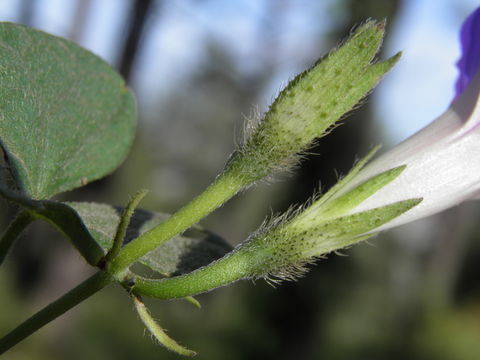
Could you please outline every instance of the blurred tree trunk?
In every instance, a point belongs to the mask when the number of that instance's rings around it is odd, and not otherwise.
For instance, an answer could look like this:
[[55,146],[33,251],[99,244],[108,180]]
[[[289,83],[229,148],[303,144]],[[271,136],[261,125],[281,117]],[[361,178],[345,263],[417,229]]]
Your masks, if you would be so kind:
[[37,0],[21,0],[18,4],[18,22],[25,25],[30,26],[32,25],[33,20],[35,11],[35,7],[37,3]]
[[[142,38],[154,0],[135,0],[132,9],[130,18],[128,23],[126,40],[122,51],[118,68],[120,72],[127,81],[129,81],[136,57],[141,46]],[[157,1],[157,6],[161,1]]]
[[77,0],[74,19],[69,32],[68,38],[77,43],[80,43],[85,30],[85,27],[92,4],[92,0]]

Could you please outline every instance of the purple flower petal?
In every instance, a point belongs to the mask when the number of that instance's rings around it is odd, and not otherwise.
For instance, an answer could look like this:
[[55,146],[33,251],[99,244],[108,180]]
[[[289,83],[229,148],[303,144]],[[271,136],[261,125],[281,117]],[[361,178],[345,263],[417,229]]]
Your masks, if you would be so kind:
[[455,86],[455,98],[462,93],[468,85],[480,67],[480,6],[465,20],[460,31],[460,35],[462,54],[457,64],[460,73]]

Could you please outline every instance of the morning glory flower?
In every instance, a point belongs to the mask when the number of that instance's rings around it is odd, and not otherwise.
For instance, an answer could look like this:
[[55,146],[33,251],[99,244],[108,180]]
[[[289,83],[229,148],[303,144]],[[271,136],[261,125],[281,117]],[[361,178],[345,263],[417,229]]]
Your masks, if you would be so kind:
[[476,46],[480,40],[480,10],[476,10],[462,25],[461,36],[463,53],[458,65],[461,73],[456,96],[450,107],[427,127],[368,164],[376,149],[374,149],[331,189],[321,197],[315,197],[310,203],[291,213],[287,213],[266,224],[237,249],[232,257],[247,254],[250,276],[256,278],[262,277],[273,281],[295,279],[306,271],[305,265],[326,254],[364,240],[384,230],[431,215],[480,195],[480,71],[480,46]]
[[456,93],[456,97],[463,92],[471,81],[477,71],[480,67],[480,6],[465,20],[460,32],[462,55],[457,64],[460,73],[455,86]]
[[249,276],[275,280],[295,279],[306,271],[305,265],[326,254],[366,239],[381,231],[434,214],[480,195],[480,74],[477,70],[480,66],[480,10],[476,10],[465,22],[461,30],[462,56],[458,64],[460,75],[454,100],[448,109],[428,126],[375,160],[368,162],[377,149],[372,151],[327,193],[294,212],[275,219],[252,235],[247,242],[237,249],[238,254],[249,253],[250,269],[254,269]]
[[259,258],[253,276],[274,279],[295,279],[306,271],[305,264],[332,251],[360,242],[381,231],[434,214],[480,195],[480,71],[480,10],[476,10],[464,23],[461,30],[462,56],[458,64],[460,75],[454,100],[448,109],[429,125],[397,146],[369,163],[375,149],[363,159],[342,179],[322,197],[313,199],[310,204],[300,209],[292,217],[289,213],[275,220],[252,236],[239,252],[264,253]]
[[464,21],[460,34],[462,49],[462,56],[457,64],[460,72],[456,87],[456,94],[452,103],[446,111],[429,125],[378,158],[362,169],[354,179],[337,194],[344,194],[370,178],[385,171],[406,164],[404,171],[393,181],[385,186],[349,212],[356,213],[380,207],[399,201],[412,198],[423,198],[422,202],[403,214],[375,230],[384,230],[434,214],[468,200],[477,198],[480,194],[480,71],[480,7]]

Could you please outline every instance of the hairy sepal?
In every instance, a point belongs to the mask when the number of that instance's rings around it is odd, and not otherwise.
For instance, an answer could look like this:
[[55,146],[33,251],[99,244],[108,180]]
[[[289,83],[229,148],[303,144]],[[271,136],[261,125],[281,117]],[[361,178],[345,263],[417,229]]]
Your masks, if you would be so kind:
[[331,198],[324,201],[322,197],[317,201],[313,202],[303,213],[299,215],[295,222],[299,227],[308,226],[308,223],[316,223],[348,214],[353,209],[385,186],[394,180],[405,170],[406,166],[404,165],[383,172],[373,177],[362,183],[342,196]]
[[307,270],[307,265],[332,252],[347,247],[365,240],[375,235],[375,229],[397,217],[420,203],[422,199],[409,199],[371,210],[331,219],[307,228],[297,227],[292,220],[284,224],[278,224],[274,227],[255,234],[243,245],[236,251],[247,251],[256,254],[255,258],[259,260],[252,267],[251,278],[264,278],[271,281],[293,280],[304,274]]
[[357,29],[344,44],[320,60],[311,68],[302,73],[289,83],[272,104],[263,118],[254,125],[248,126],[250,134],[233,154],[227,164],[226,171],[232,171],[247,184],[262,178],[278,170],[287,170],[298,162],[299,157],[313,144],[314,140],[326,134],[344,114],[351,110],[378,83],[381,78],[398,60],[399,54],[383,62],[372,63],[382,43],[384,32],[384,23],[369,21]]

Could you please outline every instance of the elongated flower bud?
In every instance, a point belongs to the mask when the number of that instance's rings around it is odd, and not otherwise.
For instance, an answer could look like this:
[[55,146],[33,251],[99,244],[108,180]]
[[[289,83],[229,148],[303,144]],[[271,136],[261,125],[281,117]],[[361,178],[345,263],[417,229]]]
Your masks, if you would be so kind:
[[299,75],[280,93],[263,118],[256,124],[252,125],[243,144],[233,153],[225,171],[232,171],[243,179],[246,184],[262,178],[279,169],[286,169],[297,163],[299,155],[311,146],[315,139],[325,134],[344,114],[352,109],[379,81],[382,77],[398,60],[400,53],[386,61],[374,63],[373,60],[381,45],[384,33],[384,22],[367,21],[364,25],[360,26],[344,44],[323,58],[312,67]]

